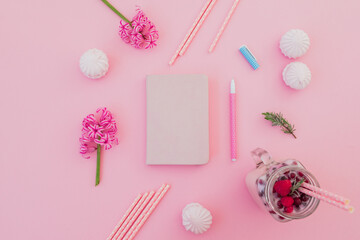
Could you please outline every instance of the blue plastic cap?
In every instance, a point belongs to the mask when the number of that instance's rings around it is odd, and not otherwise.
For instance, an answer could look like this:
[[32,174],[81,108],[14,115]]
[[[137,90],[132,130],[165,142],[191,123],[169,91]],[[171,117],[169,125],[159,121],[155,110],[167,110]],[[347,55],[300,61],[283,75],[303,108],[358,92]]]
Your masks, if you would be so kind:
[[240,48],[239,50],[245,58],[255,71],[259,66],[259,65],[256,59],[246,46],[245,45],[241,47]]

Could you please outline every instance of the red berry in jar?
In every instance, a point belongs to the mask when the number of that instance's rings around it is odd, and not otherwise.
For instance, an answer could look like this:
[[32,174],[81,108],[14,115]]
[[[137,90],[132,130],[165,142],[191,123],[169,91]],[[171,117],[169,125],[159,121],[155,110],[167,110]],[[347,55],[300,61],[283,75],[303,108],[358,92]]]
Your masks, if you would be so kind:
[[293,207],[291,206],[289,207],[285,207],[284,212],[288,213],[292,213],[293,211]]
[[293,205],[294,203],[294,199],[292,197],[286,196],[287,197],[283,197],[281,200],[282,205],[286,207],[289,207]]
[[291,190],[292,184],[290,180],[279,180],[281,181],[277,181],[274,185],[275,191],[282,196],[285,196],[289,194]]
[[296,198],[294,198],[294,205],[297,206],[301,205],[302,202],[300,198],[298,197]]
[[304,193],[301,197],[301,199],[303,202],[307,202],[309,199],[309,197],[305,194]]
[[289,179],[285,176],[282,176],[278,179],[281,180],[286,180]]

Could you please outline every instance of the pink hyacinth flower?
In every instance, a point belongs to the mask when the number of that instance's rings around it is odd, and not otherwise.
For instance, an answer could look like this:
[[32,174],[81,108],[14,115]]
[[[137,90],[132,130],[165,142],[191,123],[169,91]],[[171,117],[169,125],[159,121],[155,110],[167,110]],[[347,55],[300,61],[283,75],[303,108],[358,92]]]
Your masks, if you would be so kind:
[[159,36],[158,32],[154,24],[147,18],[142,10],[139,7],[136,14],[131,21],[129,20],[123,15],[113,6],[106,0],[102,0],[109,8],[122,18],[120,22],[119,31],[119,35],[124,42],[131,45],[136,48],[141,49],[147,49],[152,48],[157,45],[156,42],[158,40]]
[[141,9],[137,9],[137,13],[132,19],[131,23],[128,23],[123,20],[120,21],[119,34],[123,41],[131,45],[136,48],[144,48],[146,49],[155,47],[157,39],[158,41],[159,35],[154,24],[146,17],[144,13]]
[[100,181],[100,158],[101,146],[104,146],[105,150],[111,149],[113,145],[118,144],[118,139],[115,135],[117,131],[116,123],[111,113],[105,108],[100,108],[96,111],[96,115],[91,114],[84,118],[82,125],[82,135],[80,139],[80,154],[85,158],[90,158],[90,154],[96,150],[97,152],[97,165],[96,180],[95,185],[98,185]]

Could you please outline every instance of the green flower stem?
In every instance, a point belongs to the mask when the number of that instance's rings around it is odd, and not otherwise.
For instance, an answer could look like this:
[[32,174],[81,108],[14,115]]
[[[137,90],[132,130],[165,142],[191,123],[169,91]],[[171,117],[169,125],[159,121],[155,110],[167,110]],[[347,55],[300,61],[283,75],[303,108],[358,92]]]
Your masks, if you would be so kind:
[[123,15],[112,5],[106,0],[102,0],[109,8],[119,16],[126,22],[130,24],[131,27],[131,21],[130,21]]
[[100,180],[100,161],[101,145],[99,144],[97,144],[97,162],[96,175],[96,179],[95,186],[97,186],[99,184]]

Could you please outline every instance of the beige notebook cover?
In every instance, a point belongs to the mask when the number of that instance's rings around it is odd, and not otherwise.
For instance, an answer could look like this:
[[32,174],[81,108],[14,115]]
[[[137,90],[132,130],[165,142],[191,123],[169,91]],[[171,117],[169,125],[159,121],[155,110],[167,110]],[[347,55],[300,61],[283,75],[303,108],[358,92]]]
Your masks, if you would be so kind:
[[147,150],[146,163],[150,165],[195,165],[206,164],[209,159],[209,123],[208,100],[208,80],[206,75],[148,75],[146,81],[147,103]]

